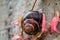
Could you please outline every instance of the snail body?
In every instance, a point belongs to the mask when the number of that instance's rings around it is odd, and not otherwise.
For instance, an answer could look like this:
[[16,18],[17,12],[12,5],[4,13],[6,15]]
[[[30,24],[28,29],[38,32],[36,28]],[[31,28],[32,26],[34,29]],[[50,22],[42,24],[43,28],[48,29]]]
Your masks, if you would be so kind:
[[42,21],[42,13],[40,13],[37,11],[31,11],[27,13],[23,16],[21,23],[24,33],[25,32],[28,34],[33,35],[38,34],[36,33],[40,31],[41,33],[42,25],[41,27]]

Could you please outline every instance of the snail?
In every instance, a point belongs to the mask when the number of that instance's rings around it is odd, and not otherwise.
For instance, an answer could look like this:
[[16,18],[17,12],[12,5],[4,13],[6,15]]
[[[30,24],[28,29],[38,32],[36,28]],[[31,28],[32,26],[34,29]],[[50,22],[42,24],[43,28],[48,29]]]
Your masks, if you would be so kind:
[[24,32],[30,35],[34,35],[38,33],[36,32],[41,32],[42,30],[42,13],[41,13],[37,11],[30,11],[24,15],[21,22],[21,25]]

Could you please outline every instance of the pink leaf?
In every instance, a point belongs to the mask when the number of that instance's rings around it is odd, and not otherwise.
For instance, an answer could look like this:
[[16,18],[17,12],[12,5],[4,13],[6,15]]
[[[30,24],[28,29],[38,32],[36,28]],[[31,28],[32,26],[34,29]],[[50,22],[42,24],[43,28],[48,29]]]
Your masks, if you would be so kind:
[[43,18],[42,25],[42,32],[46,32],[47,31],[46,26],[45,14],[43,14]]
[[51,20],[51,25],[50,26],[52,31],[58,32],[57,28],[56,27],[58,23],[58,18],[57,17],[53,17],[52,22]]
[[22,37],[18,35],[14,35],[12,39],[13,40],[22,40]]
[[15,25],[19,26],[19,24],[18,20],[15,20],[11,22],[11,25]]
[[53,17],[50,25],[51,29],[51,31],[58,32],[57,28],[56,27],[58,23],[59,19],[59,13],[57,11],[54,17]]

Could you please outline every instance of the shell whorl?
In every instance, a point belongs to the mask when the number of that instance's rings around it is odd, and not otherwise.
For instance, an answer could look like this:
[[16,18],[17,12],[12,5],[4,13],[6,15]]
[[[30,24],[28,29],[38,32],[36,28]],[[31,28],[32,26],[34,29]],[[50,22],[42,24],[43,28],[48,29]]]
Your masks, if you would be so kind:
[[[25,32],[31,34],[36,34],[36,31],[37,31],[39,26],[38,22],[32,19],[27,19],[23,22],[24,24],[24,28],[23,28]],[[35,33],[34,33],[34,32],[35,32]]]

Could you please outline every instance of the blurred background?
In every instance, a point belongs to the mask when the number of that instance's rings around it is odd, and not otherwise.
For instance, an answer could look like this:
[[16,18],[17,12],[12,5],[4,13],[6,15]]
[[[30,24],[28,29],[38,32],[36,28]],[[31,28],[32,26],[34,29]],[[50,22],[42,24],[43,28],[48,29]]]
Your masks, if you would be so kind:
[[[20,32],[19,27],[15,26],[12,26],[11,23],[12,20],[16,20],[19,16],[22,16],[20,15],[25,13],[21,13],[21,12],[30,10],[34,2],[34,0],[0,0],[0,40],[11,40],[11,39],[16,31],[18,34],[19,30]],[[50,22],[53,16],[54,16],[54,12],[57,10],[60,11],[60,0],[37,0],[37,2],[34,9],[35,10],[43,9],[46,15],[47,24],[49,22]],[[53,33],[52,35],[50,34],[48,34],[45,40],[60,40],[60,35],[59,35],[56,37],[57,34]],[[47,25],[47,27],[49,27],[48,24]]]

